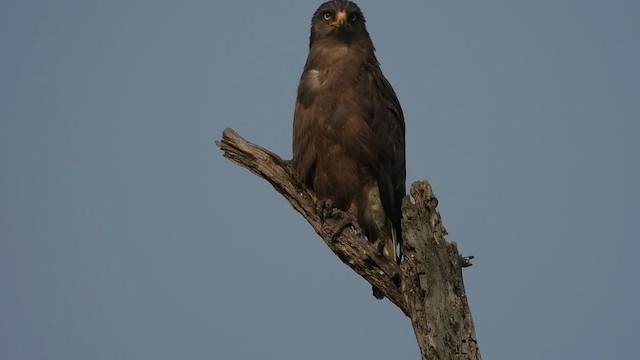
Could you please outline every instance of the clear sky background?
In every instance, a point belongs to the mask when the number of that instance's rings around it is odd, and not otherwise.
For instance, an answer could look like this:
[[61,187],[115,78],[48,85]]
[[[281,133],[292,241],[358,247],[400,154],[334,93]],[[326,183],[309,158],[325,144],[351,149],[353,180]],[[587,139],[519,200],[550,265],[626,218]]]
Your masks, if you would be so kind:
[[[389,302],[374,300],[369,285],[338,260],[297,213],[264,181],[225,160],[213,142],[230,126],[246,138],[289,158],[295,89],[306,57],[310,18],[320,1],[2,1],[0,9],[0,359],[418,359],[419,353],[409,320]],[[466,289],[484,359],[636,359],[640,340],[639,219],[640,179],[640,4],[637,0],[437,1],[361,1],[384,73],[396,89],[406,116],[408,182],[428,178],[439,198],[444,224],[463,254],[476,255],[475,266],[464,270]]]

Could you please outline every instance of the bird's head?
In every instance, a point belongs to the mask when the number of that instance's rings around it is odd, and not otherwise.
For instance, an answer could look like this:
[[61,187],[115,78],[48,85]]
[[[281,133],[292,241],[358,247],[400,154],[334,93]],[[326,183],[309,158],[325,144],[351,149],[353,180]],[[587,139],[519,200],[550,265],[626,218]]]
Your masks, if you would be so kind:
[[365,25],[365,19],[360,9],[357,4],[351,1],[343,0],[333,0],[324,3],[317,9],[312,18],[311,25],[311,45],[314,41],[328,38],[332,38],[348,42],[364,37],[369,38]]

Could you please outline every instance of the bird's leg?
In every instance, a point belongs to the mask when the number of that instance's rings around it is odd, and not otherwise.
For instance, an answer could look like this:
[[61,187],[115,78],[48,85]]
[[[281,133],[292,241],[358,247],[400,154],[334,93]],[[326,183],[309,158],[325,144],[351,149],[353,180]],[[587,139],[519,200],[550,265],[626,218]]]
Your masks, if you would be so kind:
[[387,255],[386,246],[386,242],[384,239],[380,238],[379,237],[375,244],[375,246],[378,256],[383,257],[388,257]]
[[[372,239],[368,239],[370,243],[379,257],[385,257],[385,242],[379,231],[372,235],[371,233]],[[379,300],[383,299],[384,297],[382,290],[375,286],[372,286],[372,292],[374,297]]]
[[[371,236],[376,238],[372,239],[369,239],[370,243],[376,252],[377,256],[388,259],[394,262],[395,252],[391,256],[391,252],[388,246],[389,242],[382,228],[376,228]],[[374,286],[372,288],[373,296],[379,300],[384,298],[384,293],[378,287]]]
[[[344,229],[350,227],[355,230],[354,224],[350,217],[346,217],[344,212],[336,207],[331,199],[322,199],[317,202],[317,206],[316,210],[323,222],[323,226],[325,231],[330,234],[333,242],[341,234]],[[328,219],[332,219],[337,223],[334,225],[329,225],[327,222]]]
[[387,241],[385,241],[386,237],[386,234],[382,226],[374,226],[373,229],[370,229],[370,238],[368,239],[379,257],[387,257],[386,245]]

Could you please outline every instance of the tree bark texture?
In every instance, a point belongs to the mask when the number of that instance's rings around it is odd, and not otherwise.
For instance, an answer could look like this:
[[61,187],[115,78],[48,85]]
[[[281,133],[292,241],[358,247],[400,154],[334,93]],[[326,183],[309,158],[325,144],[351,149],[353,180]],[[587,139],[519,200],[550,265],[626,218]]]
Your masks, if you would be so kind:
[[410,195],[404,198],[402,227],[404,242],[402,246],[403,259],[400,265],[377,255],[376,250],[357,233],[344,226],[347,222],[358,229],[357,221],[350,213],[338,211],[332,217],[323,220],[316,211],[316,197],[311,191],[304,189],[295,181],[290,162],[259,146],[246,141],[231,129],[226,129],[221,140],[216,142],[228,159],[268,181],[304,217],[332,251],[347,265],[367,281],[381,290],[385,296],[410,318],[423,359],[434,360],[475,360],[481,358],[477,344],[474,327],[463,284],[462,268],[469,266],[471,257],[461,257],[455,243],[445,241],[444,237],[447,233],[441,222],[440,215],[436,209],[438,202],[429,183],[425,181],[418,181],[411,186]]

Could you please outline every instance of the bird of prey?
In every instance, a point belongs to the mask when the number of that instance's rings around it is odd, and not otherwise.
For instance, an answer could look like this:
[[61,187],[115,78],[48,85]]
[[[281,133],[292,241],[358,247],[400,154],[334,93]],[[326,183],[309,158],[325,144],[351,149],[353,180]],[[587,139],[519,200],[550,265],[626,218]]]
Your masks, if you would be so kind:
[[[400,261],[399,246],[402,240],[401,225],[401,205],[405,192],[405,125],[402,111],[394,90],[382,73],[375,52],[374,46],[365,26],[365,19],[359,7],[354,2],[342,0],[324,2],[312,16],[309,52],[298,88],[293,123],[293,166],[296,178],[304,186],[313,190],[324,205],[353,213],[365,235],[381,255],[392,261]],[[383,298],[381,291],[374,287],[374,297]]]

